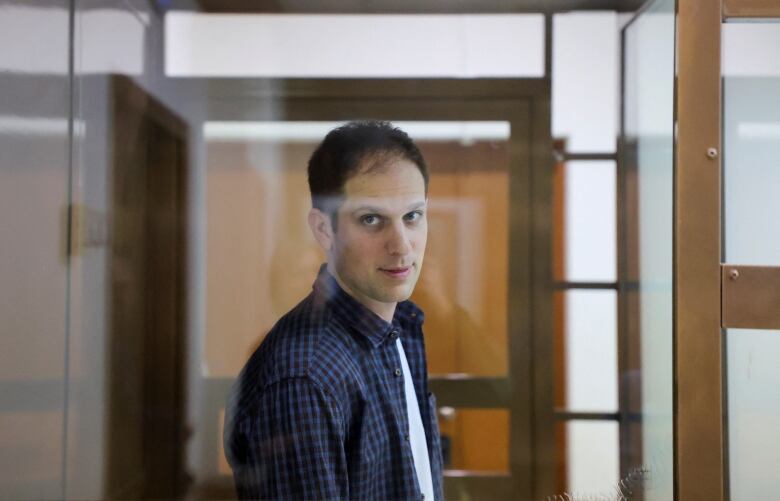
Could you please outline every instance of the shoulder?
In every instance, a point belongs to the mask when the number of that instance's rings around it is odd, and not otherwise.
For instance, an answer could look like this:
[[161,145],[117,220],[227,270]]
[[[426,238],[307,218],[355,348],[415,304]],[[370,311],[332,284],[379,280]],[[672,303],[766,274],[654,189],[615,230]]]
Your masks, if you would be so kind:
[[233,391],[239,399],[245,403],[258,400],[265,389],[283,380],[291,378],[307,378],[330,397],[340,401],[344,398],[346,389],[354,387],[356,379],[360,376],[356,359],[359,355],[360,346],[333,317],[326,306],[318,302],[315,295],[310,294],[277,322],[251,357],[241,372]]
[[422,328],[425,318],[423,310],[410,300],[406,300],[398,303],[395,316],[402,327],[410,338],[422,341],[423,335]]

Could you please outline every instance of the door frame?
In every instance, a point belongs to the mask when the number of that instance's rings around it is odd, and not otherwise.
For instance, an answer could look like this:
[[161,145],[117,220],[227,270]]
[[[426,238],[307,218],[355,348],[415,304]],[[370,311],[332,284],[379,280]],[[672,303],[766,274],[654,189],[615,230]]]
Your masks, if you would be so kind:
[[[107,78],[110,91],[111,185],[110,257],[107,270],[110,305],[107,372],[106,462],[104,474],[106,498],[178,498],[185,493],[189,477],[185,468],[186,441],[189,437],[186,414],[187,372],[187,316],[188,126],[182,119],[127,76],[112,75]],[[125,279],[129,276],[140,278],[144,288],[141,301],[124,313],[134,315],[143,312],[135,328],[128,326],[122,309],[127,292]],[[126,270],[122,265],[122,245],[136,246],[141,269]],[[141,199],[128,202],[120,212],[119,207],[128,196],[125,182],[140,182]],[[140,242],[130,241],[119,232],[123,226],[144,234]],[[159,339],[160,327],[172,327],[172,337]],[[156,252],[162,237],[169,253]],[[132,154],[143,155],[144,161],[135,164]],[[173,325],[163,321],[172,317]],[[169,366],[171,354],[175,360]]]

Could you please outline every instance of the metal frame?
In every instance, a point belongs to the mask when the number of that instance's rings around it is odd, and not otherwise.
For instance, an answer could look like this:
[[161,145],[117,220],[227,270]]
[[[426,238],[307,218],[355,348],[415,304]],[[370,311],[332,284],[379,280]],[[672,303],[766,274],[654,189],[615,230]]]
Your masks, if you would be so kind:
[[764,329],[780,329],[780,310],[778,306],[780,302],[780,267],[733,265],[726,264],[721,267],[722,271],[722,314],[721,323],[723,328]]
[[724,19],[749,18],[780,18],[780,4],[775,0],[723,0],[723,8],[722,10]]
[[[728,481],[724,326],[779,327],[780,317],[773,307],[780,296],[777,284],[780,279],[780,269],[722,264],[722,198],[721,131],[723,119],[720,58],[722,22],[742,18],[780,17],[780,4],[775,0],[677,0],[675,57],[676,65],[674,116],[676,135],[674,150],[674,254],[673,290],[674,320],[673,343],[674,398],[674,499],[728,500]],[[620,158],[623,166],[620,183],[624,209],[621,240],[624,251],[621,255],[621,329],[627,329],[629,317],[637,314],[625,285],[633,280],[631,259],[632,231],[630,208],[625,202],[631,198],[633,161],[631,144],[622,144]],[[621,407],[631,408],[634,396],[627,396]],[[631,349],[627,347],[623,359],[631,360]]]
[[675,108],[676,137],[674,155],[674,208],[673,285],[674,331],[673,335],[674,407],[674,499],[724,500],[725,496],[725,477],[722,336],[720,321],[721,203],[721,77],[720,66],[721,0],[677,0],[675,59],[676,63]]
[[448,14],[473,13],[477,14],[492,13],[522,13],[563,12],[589,10],[605,10],[621,12],[635,12],[644,0],[462,0],[455,2],[444,0],[339,0],[328,2],[320,0],[301,0],[278,2],[259,2],[252,0],[197,0],[203,11],[226,13],[284,13],[307,14],[320,13],[369,14],[421,14],[425,13]]
[[[510,411],[509,475],[499,472],[488,473],[447,471],[446,490],[479,498],[537,499],[553,493],[555,464],[552,353],[551,210],[552,140],[550,134],[550,79],[208,79],[208,116],[210,120],[334,120],[377,117],[401,120],[440,120],[489,119],[510,121],[512,134],[509,143],[510,186],[509,233],[510,254],[508,312],[510,373],[507,378],[431,378],[430,387],[437,395],[439,405],[498,408],[507,407]],[[215,382],[211,386],[218,392],[204,399],[204,411],[225,400],[220,392],[227,385]],[[217,445],[204,443],[203,448],[213,451]],[[475,398],[465,399],[466,392],[473,392]]]

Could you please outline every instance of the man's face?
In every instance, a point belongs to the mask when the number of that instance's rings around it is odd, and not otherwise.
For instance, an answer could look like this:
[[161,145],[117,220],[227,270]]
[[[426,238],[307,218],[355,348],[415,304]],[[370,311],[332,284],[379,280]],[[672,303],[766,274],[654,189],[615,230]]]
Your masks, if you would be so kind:
[[353,297],[376,312],[395,307],[395,303],[408,299],[412,293],[420,273],[427,240],[426,197],[424,179],[417,166],[408,160],[398,158],[389,160],[367,173],[359,173],[348,180],[344,187],[344,200],[337,214],[338,222],[329,256],[329,265],[333,266],[341,283]]

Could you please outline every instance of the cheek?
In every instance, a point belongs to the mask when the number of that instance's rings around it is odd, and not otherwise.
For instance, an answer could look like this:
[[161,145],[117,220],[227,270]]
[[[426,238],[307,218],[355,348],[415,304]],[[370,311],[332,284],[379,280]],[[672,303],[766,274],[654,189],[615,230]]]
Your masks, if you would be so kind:
[[352,262],[357,262],[370,260],[378,251],[381,247],[381,240],[378,238],[364,232],[354,230],[345,233],[340,243],[340,248],[341,254]]
[[414,246],[415,250],[419,253],[423,253],[426,247],[427,243],[427,227],[419,228],[419,231],[415,233],[414,237]]

